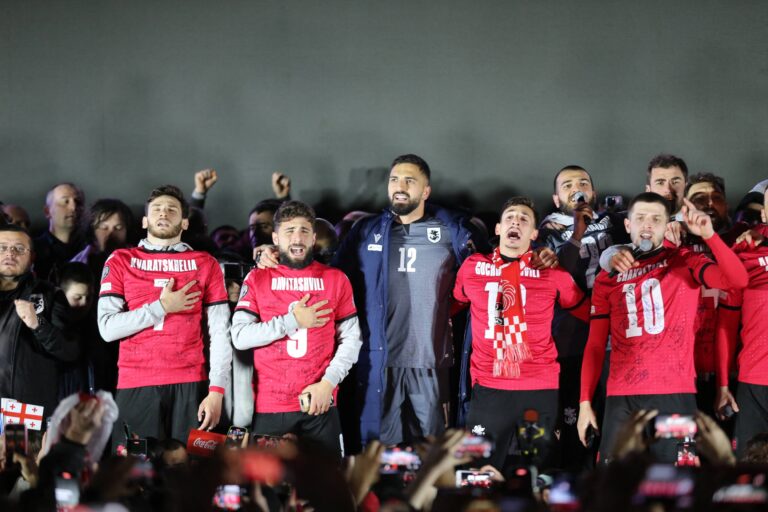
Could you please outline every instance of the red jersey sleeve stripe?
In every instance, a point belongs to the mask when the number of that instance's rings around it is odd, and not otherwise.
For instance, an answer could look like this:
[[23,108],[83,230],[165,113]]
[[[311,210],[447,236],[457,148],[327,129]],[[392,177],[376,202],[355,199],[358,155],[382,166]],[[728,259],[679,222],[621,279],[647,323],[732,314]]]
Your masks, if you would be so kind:
[[355,312],[343,318],[337,319],[335,323],[341,323],[357,316],[357,312]]

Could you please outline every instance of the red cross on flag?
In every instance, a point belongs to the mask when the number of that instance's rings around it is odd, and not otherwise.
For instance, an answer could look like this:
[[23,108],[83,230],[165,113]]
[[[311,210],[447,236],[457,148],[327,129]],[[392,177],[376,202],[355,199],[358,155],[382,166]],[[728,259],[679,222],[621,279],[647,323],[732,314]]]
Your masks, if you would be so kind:
[[0,413],[2,413],[4,424],[25,424],[29,429],[36,430],[41,430],[44,408],[38,405],[22,403],[12,399],[2,398],[0,402]]

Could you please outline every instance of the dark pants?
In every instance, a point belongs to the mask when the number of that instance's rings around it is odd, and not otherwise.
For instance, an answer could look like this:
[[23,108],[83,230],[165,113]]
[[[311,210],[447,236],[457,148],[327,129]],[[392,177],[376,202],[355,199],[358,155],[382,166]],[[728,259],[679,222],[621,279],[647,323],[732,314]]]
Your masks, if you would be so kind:
[[388,446],[405,442],[414,442],[429,435],[438,436],[445,430],[445,416],[442,403],[447,401],[446,389],[448,380],[447,370],[439,369],[404,368],[387,368],[385,387],[384,408],[381,424],[380,441]]
[[186,444],[190,430],[198,427],[197,413],[200,402],[207,396],[208,384],[206,380],[200,382],[122,389],[116,391],[115,401],[119,409],[118,419],[113,428],[112,445],[115,450],[120,445],[125,445],[125,437],[123,422],[127,423],[131,432],[137,434],[142,438],[153,437],[159,440],[174,438]]
[[[486,462],[503,472],[505,466],[513,461],[507,460],[512,441],[516,440],[519,448],[524,449],[528,448],[529,442],[520,435],[520,428],[526,426],[526,411],[533,410],[537,413],[536,425],[541,429],[538,433],[533,433],[535,452],[527,457],[521,453],[516,462],[523,463],[531,462],[540,467],[549,466],[554,436],[552,434],[557,416],[558,398],[558,390],[509,391],[489,388],[475,384],[472,389],[472,396],[466,424],[466,428],[476,435],[483,435],[494,442],[494,451]],[[532,412],[527,415],[533,420]]]
[[[607,462],[611,455],[617,438],[618,431],[635,412],[642,409],[647,410],[657,409],[660,415],[676,414],[687,415],[694,415],[697,411],[695,394],[665,394],[614,396],[607,396],[605,414],[602,425],[599,455],[600,462]],[[650,450],[658,462],[671,464],[676,462],[678,439],[658,439],[651,443]]]
[[738,458],[743,456],[748,442],[756,435],[762,433],[768,433],[768,386],[739,382],[735,398],[740,410],[735,416],[734,437],[734,447]]
[[254,415],[252,434],[256,436],[260,435],[281,436],[290,433],[316,442],[340,457],[344,457],[344,445],[339,416],[336,407],[331,407],[327,413],[315,416],[302,412],[274,413],[258,413]]

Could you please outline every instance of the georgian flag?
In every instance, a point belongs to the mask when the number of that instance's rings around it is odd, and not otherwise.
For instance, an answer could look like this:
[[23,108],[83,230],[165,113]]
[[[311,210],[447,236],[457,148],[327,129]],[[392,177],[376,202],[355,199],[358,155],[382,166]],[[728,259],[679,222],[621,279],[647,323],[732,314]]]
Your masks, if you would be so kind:
[[23,424],[32,430],[41,430],[44,407],[32,404],[25,404],[9,398],[2,398],[0,401],[0,413],[2,416],[2,422],[3,426],[7,424]]

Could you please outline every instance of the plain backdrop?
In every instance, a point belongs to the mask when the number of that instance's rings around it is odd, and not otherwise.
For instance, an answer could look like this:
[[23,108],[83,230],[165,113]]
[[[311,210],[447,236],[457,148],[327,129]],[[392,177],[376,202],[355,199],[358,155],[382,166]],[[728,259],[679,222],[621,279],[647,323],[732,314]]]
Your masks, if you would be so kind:
[[117,197],[139,206],[152,187],[169,181],[191,192],[193,171],[214,166],[222,176],[208,200],[209,226],[230,223],[245,227],[249,208],[259,199],[270,196],[269,174],[278,169],[294,179],[294,197],[319,205],[321,214],[355,207],[376,211],[386,203],[384,179],[391,159],[398,154],[415,151],[432,165],[434,195],[441,204],[495,211],[510,193],[533,195],[542,211],[549,207],[553,173],[566,164],[579,164],[592,171],[598,192],[631,195],[643,189],[647,160],[663,150],[686,158],[692,171],[709,170],[725,176],[732,207],[756,181],[768,177],[768,2],[762,1],[393,1],[208,1],[196,0],[66,1],[0,0],[0,200],[25,205],[41,226],[44,192],[54,183],[71,179],[84,187],[89,203],[100,197]]

